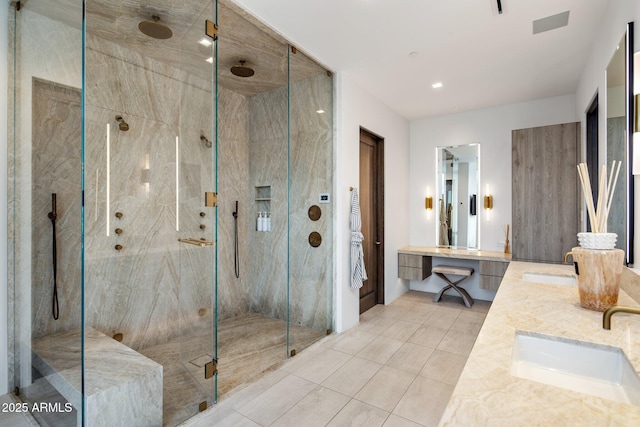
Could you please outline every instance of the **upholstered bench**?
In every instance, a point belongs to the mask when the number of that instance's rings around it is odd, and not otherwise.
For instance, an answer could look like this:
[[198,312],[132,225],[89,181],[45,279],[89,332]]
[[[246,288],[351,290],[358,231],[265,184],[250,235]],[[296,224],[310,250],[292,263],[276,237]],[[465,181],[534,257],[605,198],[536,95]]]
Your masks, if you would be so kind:
[[[465,267],[442,265],[437,265],[432,268],[432,272],[449,284],[442,288],[433,300],[435,302],[439,302],[446,291],[453,288],[461,296],[466,307],[470,308],[475,302],[465,289],[457,285],[474,273],[474,269],[469,267]],[[459,280],[454,281],[446,276],[446,275],[463,276]]]

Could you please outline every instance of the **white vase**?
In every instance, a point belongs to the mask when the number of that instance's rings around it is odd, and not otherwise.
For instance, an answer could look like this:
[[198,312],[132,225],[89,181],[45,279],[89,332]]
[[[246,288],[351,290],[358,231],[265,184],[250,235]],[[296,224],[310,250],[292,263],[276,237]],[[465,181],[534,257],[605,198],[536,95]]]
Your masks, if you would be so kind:
[[599,249],[603,250],[610,249],[614,249],[616,244],[617,237],[617,233],[600,233],[586,232],[582,232],[577,234],[578,240],[580,247],[587,249]]

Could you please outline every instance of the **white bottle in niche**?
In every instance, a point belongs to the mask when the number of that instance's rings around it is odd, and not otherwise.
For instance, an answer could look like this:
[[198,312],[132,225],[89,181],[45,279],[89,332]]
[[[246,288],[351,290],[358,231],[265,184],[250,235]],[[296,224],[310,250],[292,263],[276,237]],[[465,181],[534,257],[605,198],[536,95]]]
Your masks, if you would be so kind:
[[260,227],[259,231],[264,232],[266,231],[266,212],[262,212],[261,214],[260,221]]
[[262,231],[262,212],[259,212],[257,218],[256,227],[256,231]]
[[270,212],[267,212],[266,215],[266,224],[265,231],[270,232],[271,230],[271,221]]

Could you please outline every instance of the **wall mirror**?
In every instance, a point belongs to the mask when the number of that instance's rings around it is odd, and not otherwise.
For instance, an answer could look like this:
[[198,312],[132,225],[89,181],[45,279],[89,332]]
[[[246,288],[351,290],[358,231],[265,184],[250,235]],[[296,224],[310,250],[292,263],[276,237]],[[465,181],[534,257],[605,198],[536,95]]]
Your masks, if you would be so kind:
[[466,145],[437,147],[437,201],[436,205],[437,213],[437,246],[443,247],[478,248],[478,207],[480,182],[479,181],[479,157],[480,143]]
[[624,250],[627,258],[627,263],[633,263],[633,180],[630,164],[632,125],[633,76],[631,68],[633,51],[633,23],[629,23],[625,34],[619,42],[606,69],[606,79],[607,83],[606,96],[606,159],[608,171],[613,161],[619,160],[623,162],[614,192],[613,200],[607,223],[607,231],[616,233],[618,237],[616,247]]

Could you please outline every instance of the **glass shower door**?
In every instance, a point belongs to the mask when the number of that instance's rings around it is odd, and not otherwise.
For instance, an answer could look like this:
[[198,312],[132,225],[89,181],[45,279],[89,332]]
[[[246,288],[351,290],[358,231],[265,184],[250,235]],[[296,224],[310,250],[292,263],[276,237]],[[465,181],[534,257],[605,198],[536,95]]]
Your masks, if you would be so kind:
[[8,142],[9,257],[8,286],[8,339],[9,387],[18,402],[9,407],[10,412],[28,412],[32,422],[42,425],[80,425],[83,420],[82,319],[81,222],[82,71],[82,0],[73,0],[62,4],[51,1],[28,2],[9,2],[9,110],[11,114]]
[[[205,35],[205,20],[215,20],[212,0],[167,3],[159,0],[140,2],[106,2],[86,1],[85,125],[86,129],[85,184],[85,271],[86,343],[92,334],[113,338],[104,352],[106,362],[100,365],[85,365],[87,377],[102,385],[116,384],[103,392],[131,396],[101,411],[87,404],[88,426],[95,417],[102,417],[114,425],[133,425],[137,419],[145,419],[139,424],[175,426],[191,417],[215,399],[214,379],[205,378],[205,369],[215,357],[214,323],[215,319],[215,208],[205,206],[205,193],[215,193],[214,99],[213,40]],[[119,364],[118,354],[126,354],[126,363]],[[105,371],[111,375],[108,381],[98,378]]]
[[[175,142],[175,174],[176,178],[175,199],[175,211],[178,255],[179,353],[179,363],[172,372],[165,371],[166,382],[172,384],[171,389],[165,388],[165,393],[172,393],[172,402],[165,401],[165,405],[176,405],[171,411],[176,422],[182,421],[205,409],[216,402],[217,368],[216,328],[217,312],[216,308],[217,262],[217,213],[218,209],[217,186],[216,84],[215,80],[216,60],[215,30],[216,14],[215,2],[207,1],[201,5],[204,9],[191,25],[180,43],[180,59],[183,69],[193,68],[193,72],[180,83],[180,111]],[[165,425],[170,421],[165,418]]]

